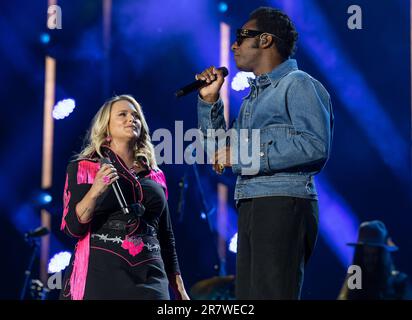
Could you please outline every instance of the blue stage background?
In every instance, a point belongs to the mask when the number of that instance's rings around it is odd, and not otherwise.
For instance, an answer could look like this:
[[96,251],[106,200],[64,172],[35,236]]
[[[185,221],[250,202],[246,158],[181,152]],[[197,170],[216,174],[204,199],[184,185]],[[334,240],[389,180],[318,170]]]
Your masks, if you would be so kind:
[[[343,282],[352,251],[344,243],[356,240],[357,225],[364,220],[379,219],[385,222],[393,240],[401,249],[394,255],[398,269],[412,275],[411,97],[410,2],[402,0],[367,1],[289,0],[258,1],[232,0],[223,2],[211,0],[150,0],[144,1],[118,0],[112,2],[111,50],[105,51],[103,46],[102,1],[63,0],[58,3],[62,9],[63,23],[61,30],[47,30],[47,1],[23,1],[0,2],[0,92],[2,113],[0,131],[2,151],[0,170],[0,272],[2,276],[0,298],[18,299],[30,253],[23,237],[24,232],[40,225],[40,208],[33,200],[40,187],[41,173],[44,88],[44,57],[48,53],[57,59],[56,101],[73,97],[77,106],[69,117],[54,122],[53,188],[49,191],[53,198],[49,208],[52,214],[51,255],[64,250],[72,250],[74,243],[59,231],[62,208],[62,196],[66,166],[71,156],[80,150],[83,137],[93,116],[106,99],[115,94],[133,94],[142,105],[151,131],[167,127],[173,134],[176,120],[183,121],[185,129],[197,128],[196,94],[175,100],[174,91],[194,78],[194,74],[211,65],[219,65],[219,22],[225,22],[231,26],[233,43],[235,30],[248,20],[248,13],[260,6],[272,6],[280,8],[290,15],[299,33],[298,48],[295,57],[300,67],[322,82],[331,94],[336,122],[332,155],[325,169],[317,179],[320,196],[320,233],[315,251],[306,269],[302,299],[336,299]],[[182,272],[188,290],[197,282],[217,275],[218,258],[215,245],[216,227],[202,218],[202,195],[196,183],[193,166],[168,164],[161,167],[167,177],[169,188],[169,200]],[[220,177],[215,175],[209,165],[197,166],[205,200],[209,206],[217,205],[216,183],[222,182],[228,185],[231,199],[234,186],[234,177],[229,171]],[[362,30],[350,30],[347,25],[348,7],[355,3],[362,8]],[[230,91],[230,119],[236,116],[246,91]],[[176,213],[180,193],[179,182],[186,173],[187,178],[186,205],[183,213]],[[228,242],[236,230],[236,215],[233,201],[229,202]],[[235,254],[227,250],[227,274],[235,274]],[[238,72],[231,55],[229,83]]]

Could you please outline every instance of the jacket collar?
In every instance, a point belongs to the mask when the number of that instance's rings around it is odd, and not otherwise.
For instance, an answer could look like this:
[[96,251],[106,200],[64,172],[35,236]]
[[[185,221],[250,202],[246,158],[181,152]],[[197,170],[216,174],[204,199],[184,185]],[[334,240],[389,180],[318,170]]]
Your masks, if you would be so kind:
[[250,86],[265,86],[269,84],[276,86],[281,79],[288,74],[293,71],[298,70],[297,61],[294,59],[288,59],[274,68],[271,72],[263,74],[259,76],[254,79],[248,77],[248,81]]

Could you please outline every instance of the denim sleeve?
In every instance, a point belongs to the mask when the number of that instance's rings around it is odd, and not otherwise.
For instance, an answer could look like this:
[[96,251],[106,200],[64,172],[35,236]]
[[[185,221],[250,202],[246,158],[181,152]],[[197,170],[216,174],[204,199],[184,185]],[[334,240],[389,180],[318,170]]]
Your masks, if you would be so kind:
[[[238,140],[237,143],[235,142],[233,147],[232,145],[232,157],[237,159],[236,160],[238,161],[234,161],[232,164],[232,173],[235,175],[241,175],[242,173],[242,166],[239,161],[239,158],[236,158],[237,157],[233,155],[234,148],[237,148],[237,153],[239,156],[240,150],[240,145]],[[239,137],[239,124],[238,119],[236,119],[233,124],[233,130],[234,128],[237,132],[237,136]],[[248,150],[250,150],[250,145],[249,148]]]
[[207,129],[222,129],[226,130],[226,123],[224,117],[224,105],[222,99],[220,98],[213,104],[209,103],[205,101],[198,95],[198,102],[197,106],[198,116],[198,125],[203,134],[207,137]]
[[332,131],[332,109],[329,95],[325,89],[319,84],[314,83],[311,78],[300,78],[292,83],[286,95],[287,107],[292,126],[289,130],[284,130],[281,136],[277,135],[266,143],[261,145],[260,157],[261,155],[260,173],[269,173],[280,170],[300,166],[319,165],[319,170],[326,162],[328,158],[331,145]]

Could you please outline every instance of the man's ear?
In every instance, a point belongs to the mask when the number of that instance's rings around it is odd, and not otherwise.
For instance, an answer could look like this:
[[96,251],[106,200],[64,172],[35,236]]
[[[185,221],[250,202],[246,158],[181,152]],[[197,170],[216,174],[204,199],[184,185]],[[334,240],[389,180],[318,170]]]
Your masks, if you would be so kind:
[[260,36],[260,46],[264,48],[266,48],[270,47],[273,43],[274,41],[272,36],[270,35],[264,35]]

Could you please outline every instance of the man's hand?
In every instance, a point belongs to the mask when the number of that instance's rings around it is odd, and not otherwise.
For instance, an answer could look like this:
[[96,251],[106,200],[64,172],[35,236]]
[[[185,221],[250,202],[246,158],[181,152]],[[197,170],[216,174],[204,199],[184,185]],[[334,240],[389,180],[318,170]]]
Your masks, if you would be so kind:
[[207,85],[201,88],[199,92],[202,99],[209,103],[214,103],[218,100],[219,96],[219,92],[224,82],[223,71],[219,70],[213,66],[211,66],[200,74],[195,75],[196,80],[201,80],[206,81]]
[[222,148],[215,152],[215,153],[211,161],[213,165],[212,166],[213,170],[219,174],[222,174],[224,170],[226,167],[230,167],[232,166],[231,161],[231,151],[230,147],[224,147],[226,148]]

